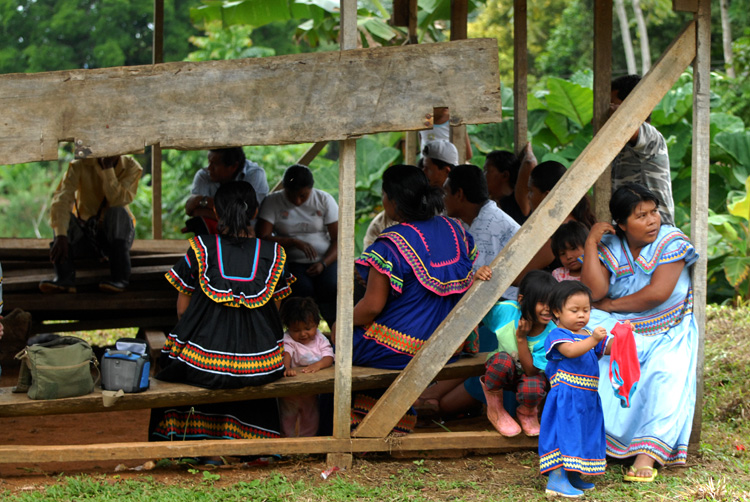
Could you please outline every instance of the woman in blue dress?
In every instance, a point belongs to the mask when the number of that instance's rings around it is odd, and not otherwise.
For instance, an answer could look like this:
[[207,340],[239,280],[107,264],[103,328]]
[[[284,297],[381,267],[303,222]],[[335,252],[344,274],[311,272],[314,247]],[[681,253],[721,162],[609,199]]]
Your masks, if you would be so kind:
[[[693,246],[680,229],[662,224],[658,210],[660,202],[654,194],[639,184],[626,184],[615,191],[610,202],[610,210],[615,226],[601,222],[594,225],[586,242],[582,281],[591,288],[595,302],[590,325],[605,327],[609,333],[617,321],[630,320],[634,332],[641,376],[629,408],[622,408],[609,382],[600,382],[599,394],[602,400],[605,420],[607,455],[618,458],[636,457],[624,478],[628,481],[652,481],[657,474],[653,464],[672,465],[685,463],[695,404],[698,331],[693,315],[693,297],[689,268],[698,258]],[[608,371],[609,356],[600,361],[601,372]]]
[[[446,317],[471,285],[473,280],[472,265],[476,255],[473,239],[456,220],[440,215],[443,209],[442,189],[430,186],[424,173],[415,166],[393,165],[383,173],[383,206],[387,216],[400,224],[386,228],[356,261],[357,269],[366,286],[364,296],[355,306],[353,312],[353,365],[387,369],[403,369]],[[375,401],[375,397],[355,397],[354,412],[362,416]],[[413,421],[407,420],[403,428],[408,430]]]

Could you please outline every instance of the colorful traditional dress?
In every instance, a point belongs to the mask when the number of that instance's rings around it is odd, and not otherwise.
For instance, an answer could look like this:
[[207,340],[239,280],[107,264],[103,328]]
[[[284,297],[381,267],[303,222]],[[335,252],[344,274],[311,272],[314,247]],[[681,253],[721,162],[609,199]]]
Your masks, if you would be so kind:
[[356,261],[359,273],[366,282],[371,267],[389,278],[391,290],[386,306],[370,325],[356,327],[353,336],[353,364],[384,369],[403,369],[470,287],[473,281],[472,264],[477,255],[473,239],[456,220],[442,216],[437,216],[429,220],[405,223],[389,227],[378,238]]
[[[390,369],[403,369],[446,317],[471,285],[473,280],[472,265],[476,257],[476,250],[473,239],[456,220],[437,215],[429,220],[403,223],[386,228],[377,239],[356,261],[358,271],[366,283],[370,267],[389,277],[391,291],[385,307],[369,326],[356,326],[353,335],[353,365]],[[377,393],[360,394],[354,396],[352,420],[355,426],[378,399]],[[412,413],[403,418],[396,430],[409,432],[416,420]]]
[[540,457],[540,470],[544,474],[560,467],[586,475],[596,475],[605,473],[606,462],[605,455],[604,424],[601,401],[597,392],[599,377],[598,359],[603,355],[606,344],[606,337],[591,350],[576,358],[567,358],[560,353],[558,348],[560,344],[574,342],[588,338],[592,334],[586,329],[584,334],[577,334],[563,328],[556,328],[546,337],[545,346],[548,361],[546,370],[551,386],[542,415],[538,449]]
[[[601,380],[599,393],[602,400],[605,419],[607,454],[621,459],[645,453],[664,465],[685,463],[695,404],[698,331],[693,315],[693,298],[689,267],[699,258],[693,246],[679,229],[663,224],[656,240],[642,249],[638,258],[634,260],[626,242],[613,235],[605,235],[599,247],[599,258],[611,273],[608,297],[619,298],[635,293],[650,283],[652,275],[659,265],[684,260],[685,266],[669,299],[662,304],[645,312],[627,313],[610,313],[592,309],[589,327],[604,326],[609,332],[617,321],[628,320],[632,323],[641,372],[637,390],[632,397],[629,408],[622,408],[607,378]],[[607,374],[610,362],[609,355],[600,360],[601,374]]]
[[[161,380],[184,383],[212,389],[222,389],[261,385],[282,378],[284,370],[282,360],[284,332],[274,301],[288,296],[293,277],[284,272],[286,256],[280,245],[255,239],[241,239],[237,244],[224,236],[210,235],[190,239],[190,251],[165,276],[180,293],[191,295],[190,304],[168,337],[162,352],[162,369],[156,377]],[[154,440],[279,437],[278,409],[275,398],[235,403],[225,403],[153,410],[149,437]]]

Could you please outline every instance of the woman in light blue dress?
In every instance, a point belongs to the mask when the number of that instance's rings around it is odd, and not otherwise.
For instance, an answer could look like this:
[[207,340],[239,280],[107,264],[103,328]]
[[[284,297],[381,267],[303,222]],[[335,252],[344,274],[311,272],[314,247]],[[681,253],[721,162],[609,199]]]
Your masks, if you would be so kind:
[[[626,184],[615,191],[610,202],[610,209],[615,226],[601,222],[594,225],[586,242],[582,281],[591,288],[595,302],[588,326],[604,326],[609,332],[618,321],[630,320],[633,327],[641,373],[629,408],[623,408],[608,379],[602,377],[599,388],[605,419],[607,455],[617,458],[636,457],[624,479],[628,481],[652,481],[656,474],[653,464],[672,465],[685,463],[695,404],[698,331],[693,315],[693,296],[689,268],[698,258],[696,251],[685,235],[675,227],[663,225],[658,211],[659,199],[642,185]],[[601,375],[608,375],[610,358],[604,356],[600,362]]]

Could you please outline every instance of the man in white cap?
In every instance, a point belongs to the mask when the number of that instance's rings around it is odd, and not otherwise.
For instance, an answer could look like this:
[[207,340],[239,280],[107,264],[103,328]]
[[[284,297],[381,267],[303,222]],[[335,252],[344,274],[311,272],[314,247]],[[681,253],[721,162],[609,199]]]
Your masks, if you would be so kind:
[[427,143],[422,150],[423,160],[424,161],[423,170],[429,181],[432,186],[443,187],[446,180],[451,169],[456,167],[459,164],[457,148],[449,141],[445,140],[436,140]]

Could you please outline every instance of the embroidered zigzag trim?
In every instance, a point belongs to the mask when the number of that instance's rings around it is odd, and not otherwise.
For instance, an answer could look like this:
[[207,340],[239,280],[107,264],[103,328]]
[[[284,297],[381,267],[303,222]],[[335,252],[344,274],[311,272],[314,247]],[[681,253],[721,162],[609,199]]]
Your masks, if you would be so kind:
[[[350,414],[351,424],[352,429],[356,428],[362,421],[367,414],[376,404],[377,400],[365,394],[355,394]],[[393,427],[392,432],[411,433],[415,428],[417,420],[416,414],[410,409],[406,414],[402,416],[398,423]]]
[[186,295],[191,296],[195,289],[195,288],[191,286],[184,282],[174,270],[173,268],[165,274],[165,276],[169,283],[173,285],[178,292]]
[[219,374],[229,376],[244,377],[265,375],[276,371],[283,370],[283,342],[269,351],[263,353],[249,354],[238,354],[210,351],[191,343],[181,343],[174,334],[169,334],[161,353],[166,353],[172,359],[177,359],[194,368],[210,373]]
[[[668,233],[659,241],[650,259],[647,261],[642,253],[635,261],[635,265],[644,272],[650,275],[658,265],[678,261],[683,259],[695,249],[682,231],[676,230]],[[609,247],[600,244],[598,251],[599,259],[606,264],[610,270],[614,271],[617,278],[634,274],[633,266],[626,252],[625,255],[626,263],[621,265],[615,255]],[[682,241],[680,245],[676,250],[668,252],[664,252],[665,248],[675,241]]]
[[165,412],[164,416],[152,433],[165,439],[198,439],[203,438],[226,439],[257,439],[280,438],[280,432],[256,427],[250,424],[245,423],[230,415],[216,415],[197,412],[183,412],[173,409]]
[[211,286],[207,277],[208,266],[206,248],[201,237],[192,237],[189,242],[197,257],[199,273],[199,283],[202,290],[212,301],[234,307],[256,308],[265,305],[273,296],[276,287],[283,273],[286,256],[284,249],[274,242],[274,256],[273,265],[267,277],[264,288],[257,294],[251,297],[245,296],[242,292],[238,295],[233,294],[231,290],[219,290]]
[[634,438],[628,446],[618,441],[607,433],[606,438],[606,446],[607,454],[616,458],[625,458],[641,454],[645,454],[656,459],[661,463],[667,465],[676,465],[685,464],[687,456],[687,445],[681,444],[673,447],[655,437],[648,437]]
[[407,335],[383,325],[376,323],[372,323],[364,332],[363,337],[374,341],[380,345],[384,346],[395,352],[412,356],[416,354],[423,345],[424,341]]
[[561,467],[568,471],[578,472],[585,475],[591,475],[604,474],[606,467],[606,459],[585,459],[562,455],[558,449],[557,449],[540,456],[540,469],[542,473],[545,473]]
[[634,331],[643,336],[652,336],[664,333],[672,327],[681,323],[685,316],[693,313],[693,292],[691,287],[686,297],[683,302],[668,308],[649,317],[630,319]]
[[393,263],[386,259],[373,250],[372,251],[363,253],[355,262],[357,264],[366,266],[370,266],[382,274],[388,277],[392,288],[399,293],[402,293],[403,283],[403,279],[393,274]]
[[599,378],[586,375],[581,375],[570,373],[560,370],[558,370],[552,377],[550,380],[551,387],[554,387],[559,384],[564,384],[579,389],[593,391],[598,391],[598,386]]

